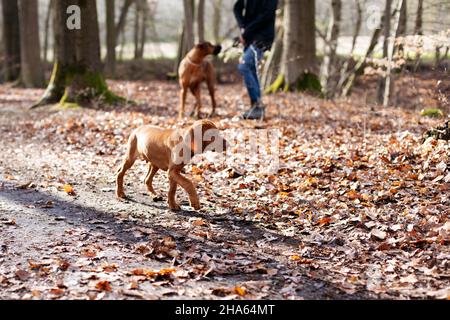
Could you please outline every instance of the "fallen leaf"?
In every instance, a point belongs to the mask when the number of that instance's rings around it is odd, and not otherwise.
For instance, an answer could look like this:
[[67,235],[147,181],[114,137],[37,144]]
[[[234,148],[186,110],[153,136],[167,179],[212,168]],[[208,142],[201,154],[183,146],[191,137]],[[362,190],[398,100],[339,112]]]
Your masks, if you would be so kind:
[[30,273],[24,270],[20,269],[15,272],[16,277],[20,279],[21,281],[25,281],[26,280],[30,277]]
[[105,281],[100,281],[96,284],[95,288],[101,291],[111,292],[110,291],[112,290],[111,285],[109,281],[103,280]]

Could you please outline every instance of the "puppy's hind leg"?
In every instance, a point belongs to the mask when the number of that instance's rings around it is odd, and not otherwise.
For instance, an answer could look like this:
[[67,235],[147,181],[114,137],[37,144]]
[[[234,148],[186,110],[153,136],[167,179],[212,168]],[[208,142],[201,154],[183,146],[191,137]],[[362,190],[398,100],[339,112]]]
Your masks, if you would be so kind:
[[160,198],[156,192],[153,187],[153,179],[157,172],[158,172],[159,168],[150,164],[149,165],[149,170],[147,174],[145,179],[145,183],[147,187],[147,190],[155,196],[153,199],[155,200],[153,201],[161,201],[162,199]]
[[133,133],[130,137],[128,144],[128,149],[127,154],[122,164],[119,168],[117,172],[116,181],[116,196],[123,199],[126,198],[124,191],[124,177],[126,173],[134,164],[137,159],[137,139],[135,134]]

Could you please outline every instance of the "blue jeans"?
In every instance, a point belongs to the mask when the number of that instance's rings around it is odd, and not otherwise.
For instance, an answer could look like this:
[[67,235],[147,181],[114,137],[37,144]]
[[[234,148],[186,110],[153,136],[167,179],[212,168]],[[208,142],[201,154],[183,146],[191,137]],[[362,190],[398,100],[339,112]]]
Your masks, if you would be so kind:
[[263,51],[255,46],[251,44],[245,51],[241,62],[238,67],[239,70],[244,79],[245,84],[247,88],[252,103],[258,102],[261,98],[261,92],[260,83],[258,75],[258,62],[262,59],[263,55]]

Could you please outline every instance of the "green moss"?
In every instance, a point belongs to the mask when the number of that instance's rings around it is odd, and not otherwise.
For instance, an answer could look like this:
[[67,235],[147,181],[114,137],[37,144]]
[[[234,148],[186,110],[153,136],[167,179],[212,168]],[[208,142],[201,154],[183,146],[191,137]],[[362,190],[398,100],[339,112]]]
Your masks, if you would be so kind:
[[444,117],[444,114],[442,110],[435,108],[431,108],[429,109],[425,109],[421,111],[421,116],[423,117],[440,118]]
[[98,72],[92,72],[77,68],[71,68],[66,71],[65,79],[66,89],[60,101],[60,105],[69,105],[73,104],[82,106],[91,101],[97,99],[107,104],[114,104],[126,102],[126,99],[117,95],[109,90],[106,82],[102,74]]
[[305,73],[303,77],[299,80],[295,88],[299,91],[311,91],[316,93],[320,93],[322,92],[322,88],[319,77],[317,75],[310,73]]
[[281,91],[286,92],[294,90],[295,91],[305,91],[317,93],[322,93],[322,87],[319,78],[315,74],[309,73],[305,73],[296,83],[292,84],[286,83],[284,74],[279,75],[272,85],[265,90],[265,94],[272,94]]
[[60,103],[57,105],[57,109],[62,110],[74,109],[78,109],[82,108],[79,104],[75,103],[72,103],[66,102],[64,103]]
[[284,74],[280,74],[274,82],[274,83],[267,88],[264,92],[266,94],[273,94],[281,90],[281,89],[284,85],[285,81],[285,77]]

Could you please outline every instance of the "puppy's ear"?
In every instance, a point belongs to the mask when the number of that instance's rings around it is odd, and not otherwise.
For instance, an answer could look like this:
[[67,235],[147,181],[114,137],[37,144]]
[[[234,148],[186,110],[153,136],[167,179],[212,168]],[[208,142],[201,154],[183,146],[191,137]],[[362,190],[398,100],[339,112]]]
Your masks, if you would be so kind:
[[[202,152],[201,147],[201,140],[200,143],[196,140],[200,139],[198,137],[198,133],[195,132],[199,130],[195,125],[193,125],[187,129],[183,137],[183,142],[188,149],[190,149],[191,154],[192,156],[194,155]],[[200,133],[201,135],[201,130]]]
[[211,129],[217,129],[216,125],[212,122],[208,120],[202,120],[194,123],[186,132],[184,136],[184,143],[188,146],[190,146],[191,151],[193,155],[203,153],[205,149],[205,142],[204,140],[205,136],[205,132]]
[[207,43],[203,42],[204,43],[200,43],[195,46],[196,48],[196,49],[200,50],[205,51],[208,49]]

